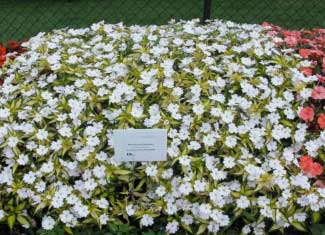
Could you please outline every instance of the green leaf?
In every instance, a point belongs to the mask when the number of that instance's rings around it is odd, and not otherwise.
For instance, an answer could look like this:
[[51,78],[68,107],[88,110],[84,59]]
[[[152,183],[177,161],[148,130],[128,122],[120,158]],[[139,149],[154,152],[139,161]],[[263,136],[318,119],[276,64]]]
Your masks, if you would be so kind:
[[16,208],[17,211],[22,211],[25,207],[25,203],[20,203],[22,204],[19,204]]
[[8,217],[7,222],[10,229],[12,230],[14,226],[16,219],[16,215],[12,215]]
[[206,224],[201,224],[199,227],[199,228],[196,234],[199,235],[197,234],[201,234],[206,230],[207,226]]
[[307,232],[306,228],[304,227],[302,223],[298,222],[292,222],[291,225],[293,226],[298,230],[303,232]]
[[315,224],[313,225],[312,225],[310,229],[312,233],[312,235],[325,235],[325,224]]
[[251,214],[245,211],[241,214],[245,217],[245,218],[252,222],[255,221],[256,221],[255,217]]
[[46,202],[42,202],[39,204],[38,205],[35,210],[35,214],[36,213],[46,207],[47,203]]
[[312,215],[312,221],[315,225],[316,224],[321,220],[321,213],[319,212],[314,212]]
[[275,224],[270,228],[269,233],[270,233],[280,229],[281,227],[278,225]]
[[120,175],[127,175],[131,173],[131,171],[125,170],[115,170],[114,173]]
[[185,224],[182,224],[182,227],[186,229],[186,230],[192,234],[193,233],[191,228],[189,228],[191,227]]
[[73,235],[73,232],[71,228],[69,227],[65,227],[64,230],[66,233]]
[[28,225],[29,227],[30,224],[28,220],[24,217],[20,215],[17,216],[17,221],[22,225]]

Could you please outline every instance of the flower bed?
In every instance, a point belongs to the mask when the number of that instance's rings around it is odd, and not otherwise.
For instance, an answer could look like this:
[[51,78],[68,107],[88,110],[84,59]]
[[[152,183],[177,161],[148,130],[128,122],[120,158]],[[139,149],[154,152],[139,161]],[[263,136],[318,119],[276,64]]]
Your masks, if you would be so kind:
[[[325,138],[324,133],[318,137],[307,131],[308,125],[298,117],[317,77],[299,69],[311,64],[293,51],[279,48],[262,26],[216,21],[201,26],[196,20],[160,26],[133,26],[94,24],[91,28],[59,30],[47,35],[39,34],[24,45],[29,49],[10,65],[3,68],[5,79],[0,91],[0,146],[1,158],[0,178],[1,216],[12,227],[16,221],[26,226],[35,226],[40,217],[43,229],[49,230],[62,225],[71,233],[71,228],[95,225],[101,226],[118,221],[138,224],[143,227],[154,226],[163,227],[167,234],[201,233],[227,231],[233,227],[239,228],[245,234],[284,230],[290,227],[306,231],[305,223],[325,208],[325,190],[314,186],[315,178],[323,171],[313,159],[321,149],[319,145]],[[168,128],[168,161],[156,163],[137,163],[133,172],[132,164],[116,162],[112,145],[112,130],[127,128]]]

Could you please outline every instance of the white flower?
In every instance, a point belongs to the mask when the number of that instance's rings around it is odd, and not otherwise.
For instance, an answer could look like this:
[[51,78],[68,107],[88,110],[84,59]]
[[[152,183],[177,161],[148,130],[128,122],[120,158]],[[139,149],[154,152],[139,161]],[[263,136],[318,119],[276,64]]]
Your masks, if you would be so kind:
[[98,207],[104,209],[104,208],[108,208],[109,203],[108,202],[105,198],[101,198],[100,200],[96,200],[95,202]]
[[36,175],[35,173],[30,171],[29,173],[24,174],[23,181],[28,184],[33,184],[36,179]]
[[72,135],[71,128],[66,124],[65,124],[57,131],[59,132],[61,136],[66,137],[71,137]]
[[238,207],[242,209],[244,209],[248,207],[249,207],[250,203],[250,202],[247,198],[246,196],[241,196],[240,198],[236,200],[237,206]]
[[276,77],[272,77],[271,81],[274,86],[279,86],[283,84],[284,80],[283,78],[279,76],[274,76]]
[[208,185],[207,182],[199,180],[196,180],[194,184],[194,190],[197,192],[204,192],[206,189]]
[[153,225],[154,222],[153,217],[149,216],[151,215],[145,214],[144,214],[141,219],[140,222],[141,225],[145,227],[147,227]]
[[157,167],[156,165],[151,165],[147,166],[145,171],[147,176],[151,176],[152,177],[156,176],[158,172]]
[[227,136],[226,138],[225,145],[230,148],[231,148],[235,147],[237,143],[237,139],[235,137],[231,136]]
[[0,209],[0,220],[4,218],[5,216],[5,212],[4,211]]
[[37,139],[42,140],[46,140],[48,137],[48,131],[44,130],[45,129],[40,129],[37,133],[36,135]]
[[52,142],[50,148],[51,150],[56,151],[60,150],[62,146],[62,141],[61,140],[57,140],[57,141]]
[[43,163],[40,169],[40,171],[44,173],[48,173],[52,172],[54,168],[54,164],[51,162],[47,162],[49,163]]
[[223,163],[225,167],[230,169],[234,167],[236,165],[235,160],[233,157],[226,157],[223,159]]
[[20,165],[26,165],[27,164],[29,159],[27,155],[23,154],[20,154],[17,160],[17,163]]
[[0,111],[0,120],[6,120],[10,115],[10,110],[7,108],[1,108]]
[[164,196],[166,194],[166,190],[164,186],[159,186],[155,191],[156,194],[160,197]]
[[169,222],[166,227],[166,230],[168,234],[173,234],[177,232],[179,228],[179,223],[176,221],[171,221],[173,222]]
[[303,175],[301,173],[295,176],[291,176],[290,178],[291,182],[292,185],[301,187],[303,189],[308,189],[310,188],[310,184],[308,182],[308,177]]
[[90,146],[94,147],[100,144],[100,139],[96,136],[92,137],[94,136],[89,136],[87,139],[87,145]]
[[272,134],[273,138],[277,140],[290,138],[291,130],[287,127],[285,127],[281,125],[275,125],[272,130]]
[[183,157],[182,155],[179,159],[180,164],[182,164],[184,166],[190,166],[191,160],[189,156],[185,155]]
[[215,144],[216,140],[215,136],[211,134],[209,134],[203,137],[203,142],[206,146],[210,147],[208,146],[213,146]]
[[42,219],[42,228],[46,230],[51,230],[53,229],[55,225],[55,221],[52,217],[48,216],[44,216]]
[[36,153],[41,156],[43,156],[48,153],[48,149],[49,150],[46,146],[42,145],[38,145],[40,146],[36,149]]
[[194,113],[197,115],[202,115],[204,112],[204,106],[201,104],[197,104],[193,105],[193,109],[192,107]]
[[12,147],[17,147],[15,146],[19,143],[19,139],[16,137],[9,137],[7,141],[9,143],[7,143],[9,147],[14,148]]
[[106,225],[109,219],[109,216],[107,214],[103,214],[99,216],[99,221],[101,225]]
[[184,215],[181,219],[182,223],[186,224],[187,225],[191,225],[193,222],[193,216],[189,215]]
[[133,205],[127,205],[126,207],[126,211],[129,216],[130,216],[134,215],[135,211]]
[[132,108],[131,115],[134,117],[138,118],[142,116],[143,114],[143,108],[141,104],[139,103],[133,103]]

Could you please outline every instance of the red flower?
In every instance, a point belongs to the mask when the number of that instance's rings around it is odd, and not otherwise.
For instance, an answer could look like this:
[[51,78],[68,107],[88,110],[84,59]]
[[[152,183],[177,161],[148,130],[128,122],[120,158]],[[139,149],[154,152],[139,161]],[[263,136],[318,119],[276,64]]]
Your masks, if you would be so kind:
[[7,41],[7,48],[12,51],[14,51],[18,49],[19,49],[20,45],[20,44],[14,41]]
[[312,107],[306,107],[302,109],[299,114],[299,117],[306,122],[310,122],[313,121],[314,117],[314,111]]
[[319,126],[321,129],[325,129],[325,114],[324,113],[322,114],[318,117],[317,123],[318,121]]
[[0,67],[4,64],[6,60],[6,56],[4,55],[0,55]]
[[5,55],[6,53],[6,48],[5,48],[0,45],[0,55]]
[[323,170],[323,168],[321,164],[313,162],[313,160],[311,157],[307,156],[302,156],[299,160],[299,165],[303,172],[309,176],[310,177],[315,177],[322,174]]
[[315,86],[313,90],[311,95],[313,99],[325,99],[325,88],[322,86]]

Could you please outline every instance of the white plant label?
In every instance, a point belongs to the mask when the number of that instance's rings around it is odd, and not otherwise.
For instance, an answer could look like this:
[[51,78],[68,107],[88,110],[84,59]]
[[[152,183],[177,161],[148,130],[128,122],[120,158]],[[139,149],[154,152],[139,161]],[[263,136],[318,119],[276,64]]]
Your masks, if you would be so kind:
[[127,161],[133,162],[131,161],[167,161],[167,129],[121,129],[119,130],[113,130],[113,145],[115,153],[115,160],[126,162]]

